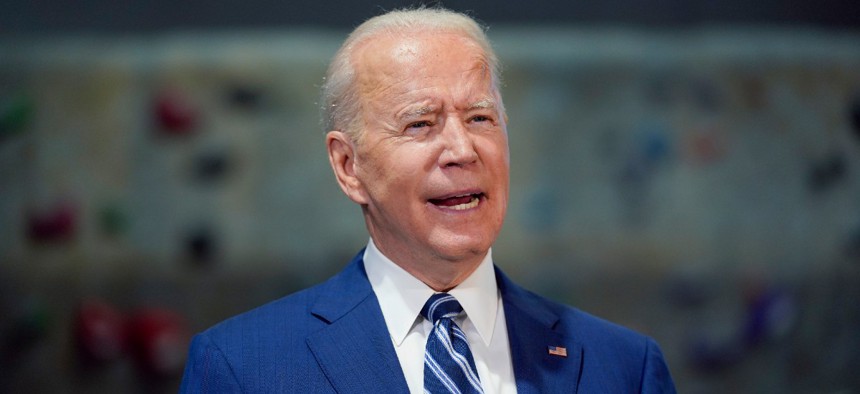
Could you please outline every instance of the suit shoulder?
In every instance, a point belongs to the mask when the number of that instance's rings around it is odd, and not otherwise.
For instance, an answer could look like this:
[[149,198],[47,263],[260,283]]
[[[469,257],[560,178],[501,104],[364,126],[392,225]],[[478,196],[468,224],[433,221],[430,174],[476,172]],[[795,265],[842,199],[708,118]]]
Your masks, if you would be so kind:
[[[307,392],[307,384],[319,385],[323,378],[315,367],[315,363],[306,343],[308,335],[322,328],[325,324],[308,312],[318,296],[317,289],[313,287],[286,296],[225,320],[197,335],[192,342],[182,386],[192,392],[270,392],[277,387],[293,387],[292,392]],[[260,380],[260,376],[272,377]]]
[[[587,392],[632,392],[655,393],[675,393],[674,383],[659,345],[649,336],[572,307],[558,304],[560,309],[559,329],[575,339],[582,347],[587,357],[583,365],[583,376],[603,376],[603,379],[593,379],[583,382],[581,388]],[[608,382],[619,386],[610,390]],[[615,369],[606,369],[611,365]]]
[[369,292],[369,284],[361,285],[360,278],[364,275],[359,253],[341,272],[321,283],[283,297],[227,319],[213,326],[200,334],[209,337],[216,343],[220,341],[234,341],[241,338],[246,342],[256,337],[267,338],[267,342],[271,342],[271,338],[292,343],[325,325],[325,323],[311,311],[326,311],[325,306],[335,300],[339,300],[350,295],[358,295]]
[[629,328],[603,318],[570,306],[562,305],[565,311],[561,314],[563,322],[570,322],[569,326],[575,328],[578,335],[585,336],[592,338],[604,338],[619,344],[623,344],[644,350],[645,342],[652,340],[647,336]]
[[201,333],[217,343],[222,340],[233,338],[238,335],[247,335],[253,333],[260,335],[265,335],[267,331],[283,330],[287,324],[292,331],[302,328],[299,317],[303,317],[308,315],[307,311],[317,297],[316,292],[318,285],[285,296],[226,319],[214,325]]
[[652,339],[641,333],[589,313],[569,305],[554,301],[527,290],[522,290],[533,302],[546,308],[548,315],[554,316],[558,318],[555,328],[567,335],[580,340],[584,343],[588,343],[594,346],[609,346],[636,353],[645,352],[648,344]]

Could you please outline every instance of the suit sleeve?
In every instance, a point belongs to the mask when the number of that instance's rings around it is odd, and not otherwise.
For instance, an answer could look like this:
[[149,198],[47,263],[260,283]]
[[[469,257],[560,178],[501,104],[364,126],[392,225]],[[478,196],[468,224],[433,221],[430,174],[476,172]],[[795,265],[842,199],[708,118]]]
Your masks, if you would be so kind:
[[222,351],[204,333],[196,335],[192,341],[179,392],[184,393],[242,393],[241,388],[237,379]]
[[641,389],[641,393],[646,394],[675,394],[676,390],[665,360],[661,351],[658,346],[653,340],[649,338],[646,344],[646,352],[642,375]]

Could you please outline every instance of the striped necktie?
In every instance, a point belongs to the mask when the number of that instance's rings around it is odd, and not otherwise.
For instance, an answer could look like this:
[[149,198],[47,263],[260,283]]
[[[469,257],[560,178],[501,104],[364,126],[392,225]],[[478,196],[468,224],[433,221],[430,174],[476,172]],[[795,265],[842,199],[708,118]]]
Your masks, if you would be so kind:
[[421,310],[421,315],[433,324],[433,328],[428,339],[425,351],[424,382],[425,393],[437,394],[442,393],[483,393],[473,357],[464,333],[453,320],[458,315],[463,311],[458,301],[452,296],[446,293],[437,293],[430,297]]

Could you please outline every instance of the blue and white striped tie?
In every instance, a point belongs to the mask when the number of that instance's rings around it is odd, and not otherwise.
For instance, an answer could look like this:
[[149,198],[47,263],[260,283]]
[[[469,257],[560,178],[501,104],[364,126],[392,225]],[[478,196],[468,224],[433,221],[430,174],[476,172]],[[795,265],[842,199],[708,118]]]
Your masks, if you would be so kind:
[[421,315],[433,324],[433,328],[428,339],[425,352],[424,381],[424,391],[431,394],[446,393],[483,393],[473,357],[464,333],[453,320],[458,315],[463,311],[458,301],[452,296],[446,293],[437,293],[430,297],[421,310]]

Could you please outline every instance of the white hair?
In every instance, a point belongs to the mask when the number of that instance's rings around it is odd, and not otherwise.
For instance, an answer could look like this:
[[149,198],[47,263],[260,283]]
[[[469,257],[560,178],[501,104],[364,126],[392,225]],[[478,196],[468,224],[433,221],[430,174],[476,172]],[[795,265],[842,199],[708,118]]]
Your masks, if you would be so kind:
[[[498,60],[485,33],[485,29],[470,17],[464,14],[437,7],[429,8],[422,8],[396,10],[369,19],[353,30],[337,52],[330,63],[321,91],[321,116],[325,131],[337,130],[342,131],[351,137],[354,141],[358,141],[363,131],[360,114],[361,108],[360,98],[355,86],[355,66],[352,57],[356,48],[366,41],[378,35],[408,34],[414,31],[440,31],[460,34],[476,43],[482,50],[491,74],[493,88],[498,94],[500,79],[500,72]],[[503,114],[504,108],[499,95],[499,109]]]

